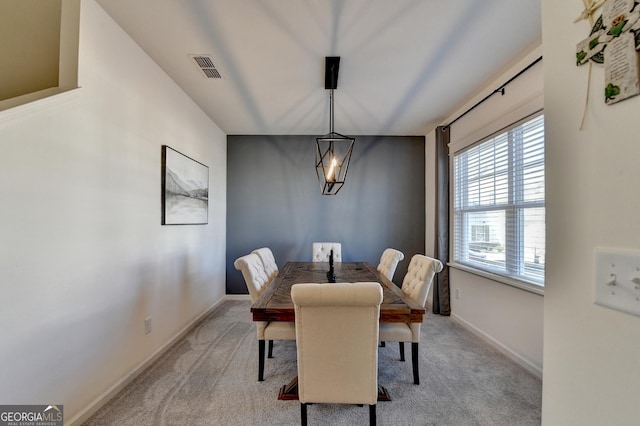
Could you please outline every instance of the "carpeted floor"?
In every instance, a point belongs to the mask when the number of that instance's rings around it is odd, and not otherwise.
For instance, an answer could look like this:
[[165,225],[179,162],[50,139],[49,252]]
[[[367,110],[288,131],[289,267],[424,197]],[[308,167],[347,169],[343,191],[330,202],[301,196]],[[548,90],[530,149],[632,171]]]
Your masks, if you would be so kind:
[[[85,425],[295,425],[300,422],[300,407],[298,401],[278,401],[279,388],[296,375],[295,342],[275,342],[273,359],[265,360],[265,382],[257,382],[257,365],[258,351],[255,327],[251,320],[249,301],[226,301],[88,420]],[[407,362],[400,362],[397,343],[390,343],[379,349],[379,383],[387,388],[393,400],[376,404],[378,425],[539,425],[541,421],[541,381],[476,337],[454,323],[448,318],[427,313],[423,324],[420,351],[421,385],[414,385],[412,378],[410,345],[407,346]],[[342,405],[311,405],[308,410],[309,425],[341,425],[368,424],[368,407]]]

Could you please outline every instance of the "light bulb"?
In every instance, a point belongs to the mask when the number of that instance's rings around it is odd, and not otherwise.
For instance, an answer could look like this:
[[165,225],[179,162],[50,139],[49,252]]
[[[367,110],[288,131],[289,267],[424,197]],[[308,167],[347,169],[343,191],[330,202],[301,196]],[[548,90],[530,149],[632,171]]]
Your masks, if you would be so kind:
[[334,157],[331,162],[329,170],[327,174],[327,182],[334,182],[336,181],[335,172],[335,168],[337,165],[337,161],[335,157]]

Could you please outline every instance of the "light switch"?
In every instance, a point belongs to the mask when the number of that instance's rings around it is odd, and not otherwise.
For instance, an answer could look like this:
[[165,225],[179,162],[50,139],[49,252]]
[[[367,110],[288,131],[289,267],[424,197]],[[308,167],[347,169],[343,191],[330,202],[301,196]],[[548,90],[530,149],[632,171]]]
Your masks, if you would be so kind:
[[620,311],[640,316],[640,251],[611,248],[595,248],[595,303],[599,305]]

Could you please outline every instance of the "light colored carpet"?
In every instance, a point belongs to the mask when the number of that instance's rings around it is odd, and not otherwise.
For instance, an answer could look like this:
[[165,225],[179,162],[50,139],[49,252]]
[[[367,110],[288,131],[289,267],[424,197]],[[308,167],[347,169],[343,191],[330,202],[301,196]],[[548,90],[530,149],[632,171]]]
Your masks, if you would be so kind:
[[[265,381],[257,382],[258,343],[248,301],[226,301],[88,420],[85,425],[292,425],[300,423],[300,406],[298,401],[277,401],[279,389],[296,375],[295,342],[274,342],[274,359],[267,359],[265,365]],[[400,362],[397,342],[379,349],[379,383],[387,388],[393,400],[376,404],[378,425],[539,425],[541,421],[541,381],[474,336],[445,317],[428,313],[423,324],[420,348],[421,385],[413,385],[410,344],[406,345],[407,362]],[[308,408],[309,425],[343,425],[368,424],[368,407],[316,404]]]

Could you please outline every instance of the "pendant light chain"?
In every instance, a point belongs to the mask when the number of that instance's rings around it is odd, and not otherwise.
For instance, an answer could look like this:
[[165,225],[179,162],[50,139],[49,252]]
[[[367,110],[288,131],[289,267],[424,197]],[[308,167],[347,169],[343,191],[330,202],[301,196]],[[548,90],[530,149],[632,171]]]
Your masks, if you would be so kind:
[[333,134],[334,132],[334,89],[330,89],[330,133]]

